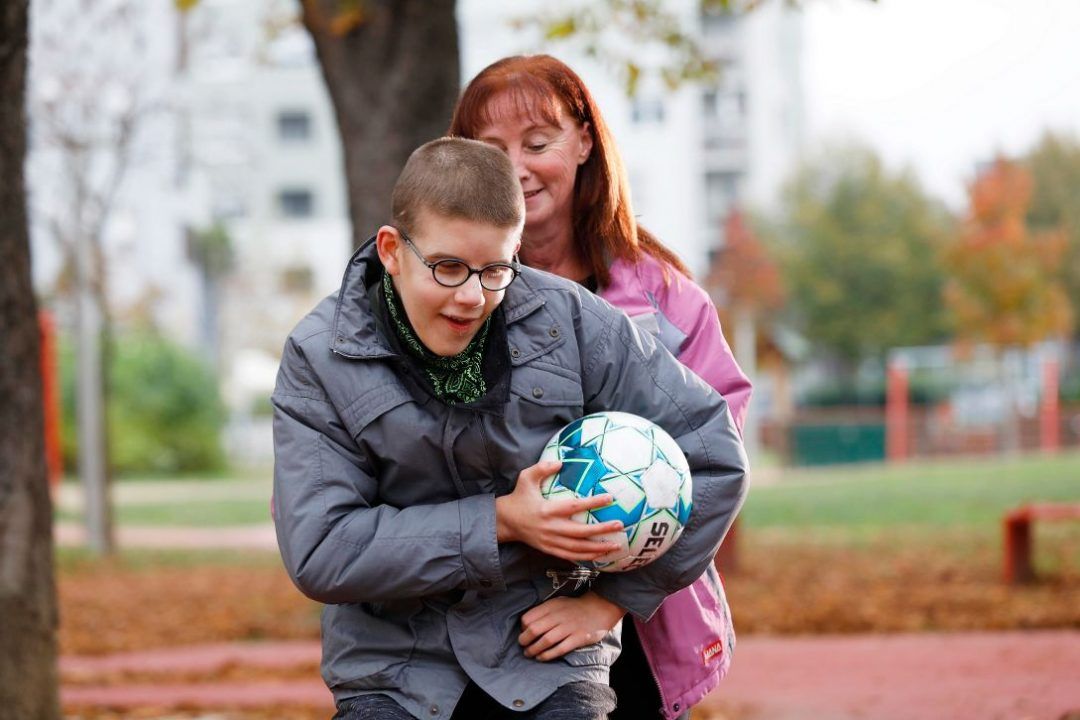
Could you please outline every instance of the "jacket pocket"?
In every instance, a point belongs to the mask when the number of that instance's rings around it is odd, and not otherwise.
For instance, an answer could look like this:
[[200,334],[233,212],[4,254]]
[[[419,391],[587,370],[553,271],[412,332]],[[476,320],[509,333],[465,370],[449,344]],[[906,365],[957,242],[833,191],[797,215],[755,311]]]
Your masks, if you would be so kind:
[[413,620],[424,609],[420,600],[404,600],[382,603],[355,603],[326,606],[323,616],[323,675],[330,688],[377,689],[386,687],[401,668],[407,664],[415,648],[417,639]]
[[558,366],[539,362],[535,362],[516,368],[512,372],[510,388],[512,393],[528,404],[543,407],[555,407],[566,406],[582,408],[584,404],[581,379],[576,373]]

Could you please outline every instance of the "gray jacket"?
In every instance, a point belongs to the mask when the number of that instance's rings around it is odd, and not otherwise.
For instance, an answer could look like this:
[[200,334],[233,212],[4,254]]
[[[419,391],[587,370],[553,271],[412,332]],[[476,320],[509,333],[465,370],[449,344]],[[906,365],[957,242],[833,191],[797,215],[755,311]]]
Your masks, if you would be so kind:
[[501,304],[511,371],[502,402],[449,406],[419,391],[405,379],[400,360],[376,327],[367,292],[383,271],[370,240],[351,259],[338,294],[323,301],[297,326],[286,343],[273,398],[275,455],[274,508],[279,546],[287,570],[301,592],[323,603],[323,677],[338,700],[373,691],[388,694],[418,718],[448,718],[470,678],[505,707],[522,710],[534,707],[558,687],[580,679],[607,683],[608,671],[619,651],[619,627],[602,641],[545,664],[525,657],[517,641],[521,615],[553,592],[548,570],[567,570],[570,565],[519,543],[497,544],[494,497],[510,492],[521,469],[535,463],[549,437],[567,422],[593,411],[620,410],[648,417],[666,429],[685,451],[695,481],[691,522],[672,549],[652,565],[627,573],[602,575],[591,588],[644,620],[668,595],[701,577],[744,499],[748,463],[724,399],[610,305],[575,284],[526,267]]

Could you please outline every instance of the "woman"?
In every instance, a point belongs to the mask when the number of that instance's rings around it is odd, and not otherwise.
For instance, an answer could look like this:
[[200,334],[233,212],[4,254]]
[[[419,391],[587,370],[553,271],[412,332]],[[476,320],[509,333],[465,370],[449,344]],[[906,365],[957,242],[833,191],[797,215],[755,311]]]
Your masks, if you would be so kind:
[[[508,56],[484,69],[466,87],[456,109],[449,133],[494,144],[510,156],[525,194],[526,220],[520,259],[527,264],[576,280],[623,310],[642,327],[650,330],[677,358],[725,396],[735,423],[741,429],[750,395],[750,383],[736,363],[723,336],[714,306],[704,291],[688,279],[688,271],[676,255],[634,220],[626,174],[609,130],[584,82],[566,65],[551,56]],[[734,636],[724,591],[714,568],[695,583],[667,600],[647,623],[636,619],[623,625],[623,653],[612,669],[612,684],[620,704],[612,718],[641,718],[643,708],[657,708],[662,718],[687,717],[689,708],[718,684],[730,665]]]

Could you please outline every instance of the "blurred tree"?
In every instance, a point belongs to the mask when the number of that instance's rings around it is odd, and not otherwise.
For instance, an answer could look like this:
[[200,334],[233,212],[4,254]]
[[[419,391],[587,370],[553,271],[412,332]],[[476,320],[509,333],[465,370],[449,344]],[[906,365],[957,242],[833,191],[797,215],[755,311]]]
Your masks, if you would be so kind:
[[724,227],[724,244],[712,262],[705,282],[707,286],[719,289],[722,294],[720,305],[749,312],[759,321],[783,307],[786,295],[780,269],[744,214],[737,210],[729,214]]
[[408,156],[418,146],[445,133],[459,91],[460,79],[458,35],[454,0],[300,0],[303,23],[312,36],[333,106],[342,141],[354,246],[358,246],[386,219],[392,187]]
[[162,100],[154,92],[149,64],[131,61],[146,54],[149,4],[134,0],[38,0],[34,4],[29,110],[34,129],[31,171],[36,179],[32,210],[36,221],[53,238],[61,253],[62,267],[56,289],[58,298],[72,306],[78,331],[79,412],[79,473],[84,486],[87,536],[91,549],[106,554],[114,549],[109,490],[111,469],[108,456],[107,367],[111,349],[112,317],[108,285],[110,252],[105,237],[122,187],[138,156],[138,139],[150,115],[161,110]]
[[970,209],[959,233],[948,245],[943,256],[949,276],[945,296],[962,350],[982,341],[996,347],[998,384],[1004,393],[1009,409],[1001,429],[1004,448],[1015,451],[1021,447],[1019,418],[1020,392],[1015,364],[1009,365],[1007,351],[1065,335],[1072,326],[1072,309],[1062,281],[1061,263],[1066,251],[1066,236],[1061,230],[1032,232],[1026,225],[1033,189],[1032,174],[1020,164],[999,158],[976,178],[970,189]]
[[220,328],[222,288],[223,281],[234,268],[235,256],[232,240],[224,223],[219,221],[202,230],[187,230],[187,253],[189,259],[198,271],[202,288],[202,311],[200,321],[201,346],[207,349],[208,358],[215,370],[220,370]]
[[940,307],[943,276],[936,257],[949,232],[950,220],[944,208],[927,196],[909,173],[890,173],[872,151],[860,148],[830,149],[803,167],[785,192],[781,223],[771,231],[789,294],[790,318],[814,346],[846,364],[868,357],[882,357],[890,347],[937,342],[945,336],[946,322]]
[[1071,305],[1074,309],[1080,308],[1080,141],[1070,136],[1047,133],[1023,162],[1032,175],[1034,186],[1026,217],[1029,228],[1038,231],[1060,230],[1065,233],[1066,247],[1062,264],[1062,277]]
[[[556,4],[539,12],[524,15],[514,20],[514,28],[535,30],[546,46],[556,43],[572,43],[584,54],[597,60],[622,80],[626,93],[634,97],[644,77],[655,74],[670,91],[688,82],[717,83],[722,73],[721,64],[702,44],[698,35],[686,27],[685,6],[664,0],[591,0],[586,2]],[[781,4],[789,8],[800,8],[807,0],[699,0],[698,9],[703,16],[743,15],[767,4]]]
[[1031,173],[1019,164],[999,158],[971,185],[969,210],[960,232],[948,245],[942,257],[949,274],[945,297],[952,314],[958,339],[963,343],[986,342],[1000,348],[1025,346],[1066,333],[1071,326],[1072,310],[1061,279],[1061,262],[1066,250],[1065,234],[1059,230],[1031,232],[1026,223],[1032,198],[1033,184]]
[[23,169],[26,150],[25,92],[27,64],[28,0],[11,0],[0,6],[0,131],[0,399],[0,528],[0,712],[4,717],[49,720],[59,717],[56,634],[57,610],[53,572],[52,515],[47,481],[37,313],[31,278],[30,254]]
[[[704,284],[716,301],[723,327],[734,328],[733,351],[740,366],[755,382],[759,375],[758,346],[763,345],[762,326],[784,304],[785,292],[779,269],[743,214],[736,210],[731,212],[725,222],[723,247],[713,258]],[[750,413],[743,428],[743,438],[749,453],[756,451],[760,438],[756,413]]]

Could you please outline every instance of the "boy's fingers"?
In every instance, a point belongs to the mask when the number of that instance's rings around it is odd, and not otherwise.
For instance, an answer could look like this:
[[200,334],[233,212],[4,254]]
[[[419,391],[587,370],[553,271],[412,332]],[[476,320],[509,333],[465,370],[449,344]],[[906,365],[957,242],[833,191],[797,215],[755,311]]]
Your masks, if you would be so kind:
[[567,499],[563,499],[552,501],[551,508],[551,513],[565,517],[569,517],[578,513],[599,508],[605,507],[613,503],[614,499],[612,495],[608,494],[603,494],[585,498]]
[[532,482],[538,483],[558,471],[562,465],[561,461],[554,461],[550,460],[540,462],[523,470],[520,475],[523,478]]
[[572,636],[568,636],[560,642],[549,649],[537,655],[535,659],[542,661],[547,661],[559,658],[578,648],[579,646]]
[[597,536],[619,531],[623,529],[623,524],[619,521],[612,521],[601,523],[594,523],[588,524],[571,521],[567,521],[566,525],[560,525],[559,529],[560,533],[568,537],[576,538],[593,539]]
[[605,507],[611,505],[614,501],[613,495],[607,493],[596,495],[575,501],[577,503],[580,510],[590,510]]

